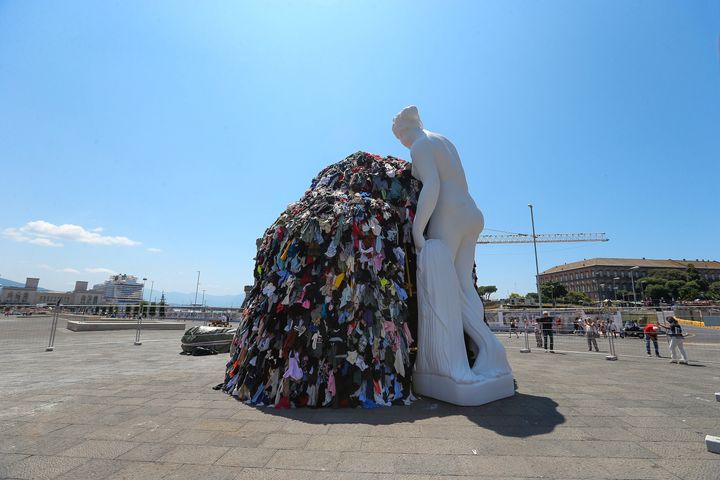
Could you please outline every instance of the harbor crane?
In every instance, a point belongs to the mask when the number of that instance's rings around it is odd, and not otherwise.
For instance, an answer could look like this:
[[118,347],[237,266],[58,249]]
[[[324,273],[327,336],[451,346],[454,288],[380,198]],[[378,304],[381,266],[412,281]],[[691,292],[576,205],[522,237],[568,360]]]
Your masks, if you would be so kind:
[[476,244],[523,244],[536,242],[537,243],[560,243],[583,242],[605,242],[609,241],[605,233],[580,233],[558,234],[541,234],[508,233],[500,235],[480,235]]

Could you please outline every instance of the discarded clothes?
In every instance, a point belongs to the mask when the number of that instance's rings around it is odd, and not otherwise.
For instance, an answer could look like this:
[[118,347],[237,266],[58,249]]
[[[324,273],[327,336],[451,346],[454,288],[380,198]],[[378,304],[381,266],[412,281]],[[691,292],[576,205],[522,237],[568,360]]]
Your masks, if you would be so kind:
[[255,405],[272,405],[276,408],[329,405],[375,407],[407,402],[410,397],[411,351],[417,326],[417,307],[414,288],[415,253],[411,234],[420,183],[411,176],[409,163],[399,159],[358,152],[323,170],[313,179],[310,188],[300,200],[288,206],[259,242],[254,273],[255,281],[243,304],[242,320],[233,341],[222,389],[242,400]]

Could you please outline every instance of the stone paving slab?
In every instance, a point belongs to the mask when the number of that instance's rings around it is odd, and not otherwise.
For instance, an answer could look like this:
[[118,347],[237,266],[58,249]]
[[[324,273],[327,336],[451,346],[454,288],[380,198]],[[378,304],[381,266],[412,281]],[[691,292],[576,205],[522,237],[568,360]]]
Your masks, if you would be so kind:
[[527,479],[532,478],[584,479],[720,479],[720,456],[705,451],[704,435],[720,433],[720,406],[713,397],[720,384],[720,373],[716,365],[685,367],[654,358],[625,358],[612,363],[595,354],[519,354],[520,342],[505,340],[518,385],[515,397],[479,407],[462,408],[425,398],[408,407],[368,410],[280,410],[250,407],[210,388],[221,380],[226,356],[195,357],[179,356],[177,338],[157,335],[140,347],[127,344],[72,345],[50,352],[14,350],[0,355],[0,371],[11,373],[0,377],[0,478],[17,479],[201,479],[357,479],[416,480],[435,478]]

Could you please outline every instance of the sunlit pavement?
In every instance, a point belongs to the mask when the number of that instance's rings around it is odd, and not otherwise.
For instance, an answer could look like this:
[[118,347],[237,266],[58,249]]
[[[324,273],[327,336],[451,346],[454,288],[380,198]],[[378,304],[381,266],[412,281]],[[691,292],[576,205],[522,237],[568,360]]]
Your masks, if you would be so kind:
[[[535,478],[712,479],[720,473],[720,455],[707,453],[703,440],[706,434],[720,435],[720,404],[714,401],[714,392],[720,390],[720,369],[716,364],[697,362],[692,366],[670,364],[667,359],[645,358],[642,339],[622,339],[628,350],[639,351],[638,356],[620,355],[618,361],[606,361],[604,355],[564,346],[583,346],[583,338],[560,339],[555,355],[541,352],[530,337],[532,353],[520,354],[523,339],[500,337],[507,349],[519,387],[515,397],[476,408],[460,408],[425,398],[411,406],[371,410],[294,410],[254,409],[210,388],[221,381],[226,356],[192,357],[179,355],[179,332],[146,332],[142,346],[131,345],[134,332],[116,332],[106,336],[59,333],[55,351],[45,352],[40,338],[29,346],[18,342],[0,351],[0,478],[123,478],[306,479]],[[607,350],[606,339],[599,339],[601,349]]]

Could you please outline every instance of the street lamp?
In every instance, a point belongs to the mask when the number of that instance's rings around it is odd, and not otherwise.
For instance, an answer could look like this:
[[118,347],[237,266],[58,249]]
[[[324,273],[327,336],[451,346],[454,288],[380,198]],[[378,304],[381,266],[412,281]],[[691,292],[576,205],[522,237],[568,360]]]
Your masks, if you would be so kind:
[[536,271],[536,287],[538,295],[538,301],[540,310],[542,310],[542,302],[541,289],[539,275],[539,268],[537,250],[536,235],[535,230],[533,205],[528,203],[528,207],[530,208],[532,228],[533,240],[534,252]]
[[197,271],[197,276],[196,289],[195,296],[194,305],[197,305],[197,300],[199,284],[200,275],[200,271]]
[[617,288],[615,284],[615,283],[616,280],[620,280],[620,277],[614,277],[613,280],[613,286],[614,296],[614,300],[617,301]]
[[634,305],[637,301],[636,296],[636,293],[634,283],[634,278],[633,271],[637,270],[641,267],[637,266],[632,266],[629,270],[631,281],[633,297],[633,299]]
[[150,309],[152,301],[152,297],[154,285],[154,280],[151,280],[151,288],[149,297],[148,310],[148,317],[150,317]]
[[139,346],[143,344],[140,341],[140,332],[142,324],[142,315],[143,307],[142,303],[144,299],[144,288],[145,282],[148,278],[142,278],[143,281],[141,293],[141,298],[139,308],[139,313],[137,321],[136,336],[135,340],[134,345]]

